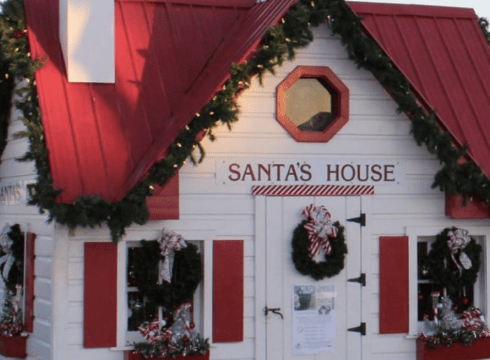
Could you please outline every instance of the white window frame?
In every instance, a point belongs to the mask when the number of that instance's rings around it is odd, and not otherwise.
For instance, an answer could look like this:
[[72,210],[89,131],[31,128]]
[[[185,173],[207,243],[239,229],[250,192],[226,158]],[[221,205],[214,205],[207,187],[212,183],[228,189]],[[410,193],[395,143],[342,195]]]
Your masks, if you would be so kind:
[[[202,299],[195,298],[195,301],[201,301],[202,305],[194,308],[198,309],[202,309],[200,314],[195,312],[194,315],[197,323],[200,323],[199,330],[203,338],[212,338],[212,316],[203,316],[206,314],[212,314],[212,275],[213,253],[213,240],[216,240],[216,231],[212,230],[184,230],[167,226],[168,229],[174,231],[182,236],[186,241],[195,242],[202,242],[201,248],[204,267],[204,275],[202,283],[202,291],[196,290],[202,294]],[[144,239],[148,240],[157,239],[161,236],[161,229],[153,231],[146,231],[132,233],[118,243],[118,273],[117,296],[117,347],[112,350],[129,350],[134,348],[127,335],[127,281],[126,277],[127,271],[127,253],[128,243],[133,243]]]
[[[444,226],[416,227],[406,227],[406,234],[409,238],[409,332],[407,337],[412,338],[418,337],[419,333],[418,314],[418,276],[417,245],[419,237],[433,237],[440,233],[445,228],[449,228],[454,226],[468,230],[470,236],[478,237],[482,237],[482,255],[483,259],[481,271],[483,275],[482,283],[482,289],[475,289],[479,296],[484,298],[483,303],[480,307],[486,317],[489,315],[490,307],[490,295],[487,290],[490,289],[489,283],[490,277],[490,227],[486,226],[469,226],[462,224],[455,222]],[[474,297],[477,298],[477,293]]]

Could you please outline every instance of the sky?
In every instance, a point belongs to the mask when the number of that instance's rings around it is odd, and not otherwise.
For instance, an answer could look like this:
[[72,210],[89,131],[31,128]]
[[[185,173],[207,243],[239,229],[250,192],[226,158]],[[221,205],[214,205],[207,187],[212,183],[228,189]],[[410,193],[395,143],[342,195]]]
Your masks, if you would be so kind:
[[479,17],[485,17],[490,20],[490,0],[357,0],[365,2],[390,3],[415,4],[428,5],[447,6],[456,7],[473,8]]

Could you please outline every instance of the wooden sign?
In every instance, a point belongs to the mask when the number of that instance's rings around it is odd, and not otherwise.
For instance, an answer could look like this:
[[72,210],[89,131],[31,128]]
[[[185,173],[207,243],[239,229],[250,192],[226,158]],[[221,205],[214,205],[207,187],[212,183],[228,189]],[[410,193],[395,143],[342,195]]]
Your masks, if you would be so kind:
[[315,185],[399,185],[404,182],[406,174],[404,165],[398,161],[382,160],[367,160],[363,159],[353,160],[332,160],[328,159],[298,160],[287,159],[271,160],[245,159],[217,160],[217,182],[221,185],[254,185],[269,184],[292,185],[304,184]]

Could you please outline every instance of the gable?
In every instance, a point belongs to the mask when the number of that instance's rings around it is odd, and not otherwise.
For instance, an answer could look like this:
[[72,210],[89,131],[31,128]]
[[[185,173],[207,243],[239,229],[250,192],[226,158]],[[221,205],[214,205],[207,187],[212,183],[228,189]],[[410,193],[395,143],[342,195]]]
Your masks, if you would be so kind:
[[473,9],[454,8],[414,5],[401,5],[349,2],[349,5],[362,20],[362,24],[366,31],[379,45],[409,81],[414,92],[426,109],[434,111],[442,129],[450,132],[457,146],[468,145],[468,154],[487,176],[490,175],[490,123],[487,118],[490,111],[490,69],[488,65],[490,58],[489,46],[478,23],[478,19]]

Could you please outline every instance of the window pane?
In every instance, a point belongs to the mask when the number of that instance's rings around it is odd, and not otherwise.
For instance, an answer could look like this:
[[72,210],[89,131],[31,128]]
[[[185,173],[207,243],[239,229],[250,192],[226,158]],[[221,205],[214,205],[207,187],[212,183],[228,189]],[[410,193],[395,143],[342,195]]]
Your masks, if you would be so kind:
[[301,78],[294,83],[286,92],[286,114],[291,121],[302,131],[323,131],[331,124],[334,118],[334,113],[332,107],[332,96],[330,92],[318,79],[312,78]]

